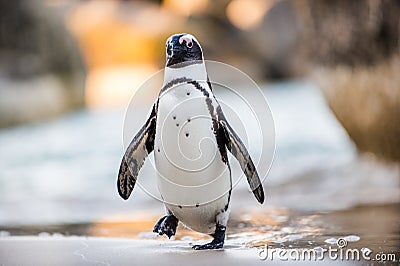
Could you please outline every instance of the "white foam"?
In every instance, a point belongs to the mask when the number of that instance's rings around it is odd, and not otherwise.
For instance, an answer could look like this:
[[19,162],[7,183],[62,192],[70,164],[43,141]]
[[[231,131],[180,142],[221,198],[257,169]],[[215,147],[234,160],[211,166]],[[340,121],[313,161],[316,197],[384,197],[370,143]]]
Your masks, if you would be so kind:
[[324,241],[324,242],[330,244],[336,244],[337,242],[337,238],[329,238]]
[[360,240],[360,237],[356,235],[348,235],[350,236],[346,236],[342,238],[349,242],[356,242]]

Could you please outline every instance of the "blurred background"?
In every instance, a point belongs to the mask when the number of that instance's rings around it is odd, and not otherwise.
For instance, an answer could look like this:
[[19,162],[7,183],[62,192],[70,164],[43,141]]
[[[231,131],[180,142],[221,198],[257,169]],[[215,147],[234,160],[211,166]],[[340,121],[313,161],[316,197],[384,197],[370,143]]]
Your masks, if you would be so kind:
[[[137,187],[129,201],[120,200],[116,190],[116,177],[123,151],[122,136],[125,109],[140,84],[165,65],[165,41],[173,33],[186,32],[195,35],[202,45],[205,58],[231,64],[248,74],[260,85],[274,115],[277,144],[274,163],[265,184],[267,199],[265,206],[258,206],[242,181],[234,193],[232,216],[232,237],[235,232],[266,231],[258,236],[242,234],[236,238],[250,237],[248,243],[272,242],[282,246],[286,235],[297,233],[301,238],[294,238],[300,246],[309,245],[299,239],[319,237],[321,243],[330,236],[354,234],[366,245],[395,250],[400,244],[400,2],[396,0],[337,0],[217,0],[100,1],[52,0],[10,1],[0,0],[0,235],[49,233],[146,237],[159,215],[163,213],[162,205]],[[149,105],[157,95],[149,92],[148,101],[137,115],[138,128],[145,120]],[[144,168],[141,178],[154,173]],[[256,146],[251,152],[258,153]]]

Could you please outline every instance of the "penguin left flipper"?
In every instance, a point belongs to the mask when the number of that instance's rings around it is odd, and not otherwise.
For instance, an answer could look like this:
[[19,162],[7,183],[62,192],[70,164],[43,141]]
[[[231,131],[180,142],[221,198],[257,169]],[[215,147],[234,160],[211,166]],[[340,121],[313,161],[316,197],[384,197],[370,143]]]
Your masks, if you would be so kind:
[[245,146],[242,142],[240,138],[231,127],[225,118],[221,110],[220,114],[220,118],[219,122],[225,133],[225,138],[226,146],[238,161],[240,165],[242,170],[246,176],[250,187],[252,191],[258,202],[262,204],[264,201],[264,193],[262,185],[256,169],[252,160]]
[[138,174],[140,170],[143,165],[146,158],[154,149],[154,141],[156,129],[157,102],[153,106],[152,111],[148,119],[143,127],[139,131],[135,136],[129,145],[122,159],[119,171],[117,183],[118,191],[120,196],[124,199],[128,199],[135,185]]

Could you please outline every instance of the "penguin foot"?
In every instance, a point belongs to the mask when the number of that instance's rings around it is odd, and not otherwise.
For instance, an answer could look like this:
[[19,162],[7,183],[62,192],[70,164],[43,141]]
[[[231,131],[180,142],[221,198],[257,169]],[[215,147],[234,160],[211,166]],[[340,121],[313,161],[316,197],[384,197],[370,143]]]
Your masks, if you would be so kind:
[[225,241],[219,242],[213,240],[212,242],[202,245],[196,245],[192,246],[193,249],[198,250],[217,249],[219,249],[223,248],[224,242]]
[[222,225],[218,224],[217,223],[215,233],[211,235],[215,238],[212,241],[212,242],[202,245],[196,245],[192,246],[193,249],[198,250],[216,249],[220,249],[223,248],[225,236],[226,227]]
[[156,224],[154,227],[153,232],[160,234],[158,235],[162,235],[164,234],[168,236],[168,238],[171,238],[171,236],[175,235],[177,226],[178,224],[178,220],[174,215],[170,214],[161,218]]

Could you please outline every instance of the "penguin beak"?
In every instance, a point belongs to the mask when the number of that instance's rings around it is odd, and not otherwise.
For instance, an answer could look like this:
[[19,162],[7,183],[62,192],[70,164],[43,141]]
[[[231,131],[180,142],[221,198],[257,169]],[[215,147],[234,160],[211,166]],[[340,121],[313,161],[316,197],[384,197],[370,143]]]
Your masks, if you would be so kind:
[[168,44],[167,48],[167,52],[168,56],[172,57],[174,56],[181,55],[185,52],[186,52],[185,46],[181,44],[177,41],[172,41]]

